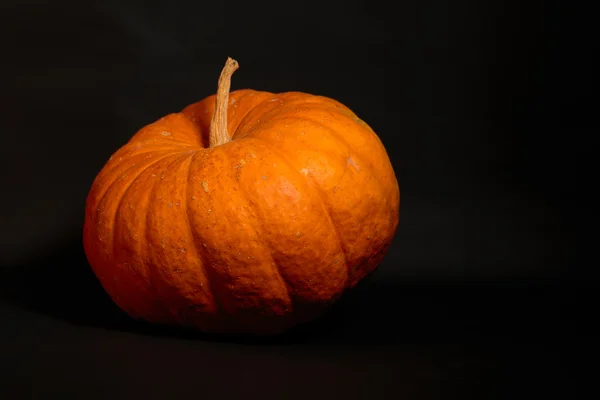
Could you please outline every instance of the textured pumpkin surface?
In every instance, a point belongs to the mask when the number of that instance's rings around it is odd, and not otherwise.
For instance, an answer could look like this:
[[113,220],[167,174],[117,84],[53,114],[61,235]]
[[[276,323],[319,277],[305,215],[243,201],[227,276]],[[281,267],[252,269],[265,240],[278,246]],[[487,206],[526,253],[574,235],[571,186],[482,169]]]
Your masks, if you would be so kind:
[[276,94],[251,90],[231,92],[227,102],[227,127],[232,141],[209,148],[209,131],[216,104],[215,94],[144,127],[113,155],[95,179],[87,199],[84,230],[84,245],[91,267],[112,299],[131,316],[151,322],[191,326],[206,332],[264,334],[278,333],[321,314],[348,288],[352,287],[377,267],[390,245],[398,224],[399,190],[396,178],[385,149],[376,134],[347,107],[329,98],[296,92]]

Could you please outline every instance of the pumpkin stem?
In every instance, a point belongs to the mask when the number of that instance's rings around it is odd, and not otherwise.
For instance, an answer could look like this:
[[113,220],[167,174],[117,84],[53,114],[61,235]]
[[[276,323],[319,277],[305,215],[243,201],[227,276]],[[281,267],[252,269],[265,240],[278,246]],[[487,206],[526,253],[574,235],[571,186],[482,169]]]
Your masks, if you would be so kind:
[[211,148],[217,146],[227,143],[231,141],[227,128],[227,112],[229,100],[229,94],[232,74],[240,67],[237,61],[229,57],[227,60],[218,80],[218,86],[216,96],[216,104],[214,113],[211,120],[209,138],[209,145]]

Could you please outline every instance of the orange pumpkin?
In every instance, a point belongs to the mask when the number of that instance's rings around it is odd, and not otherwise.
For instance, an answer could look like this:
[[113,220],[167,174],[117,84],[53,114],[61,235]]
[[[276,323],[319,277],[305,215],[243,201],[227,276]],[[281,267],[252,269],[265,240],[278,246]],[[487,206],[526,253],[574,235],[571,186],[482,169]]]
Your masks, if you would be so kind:
[[374,131],[343,104],[325,97],[296,92],[276,94],[251,90],[229,92],[231,76],[239,64],[229,58],[219,78],[218,93],[144,127],[113,155],[96,177],[85,204],[84,247],[91,267],[114,302],[132,317],[155,323],[190,326],[209,333],[273,335],[321,315],[342,294],[379,266],[393,239],[399,220],[399,187],[385,149]]

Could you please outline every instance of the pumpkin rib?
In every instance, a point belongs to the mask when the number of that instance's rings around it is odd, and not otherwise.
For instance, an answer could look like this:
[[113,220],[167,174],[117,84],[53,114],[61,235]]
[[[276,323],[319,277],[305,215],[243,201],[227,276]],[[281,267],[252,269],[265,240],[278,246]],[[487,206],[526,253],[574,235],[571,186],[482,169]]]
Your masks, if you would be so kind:
[[[130,183],[119,199],[115,214],[115,219],[113,231],[113,239],[112,243],[113,249],[113,258],[115,258],[116,253],[114,249],[115,243],[114,236],[116,233],[117,222],[116,218],[118,217],[120,208],[122,207],[122,202],[133,185],[144,173],[151,173],[150,168],[162,161],[175,156],[178,158],[167,164],[167,167],[177,163],[181,159],[180,152],[175,152],[160,158],[143,168],[140,172]],[[147,237],[148,218],[152,214],[148,211],[144,220],[144,226],[143,230],[145,233],[144,237]],[[149,196],[152,204],[154,193],[154,188],[159,184],[160,180],[154,180]],[[149,277],[152,286],[156,292],[156,287],[153,283],[151,268],[149,268]],[[146,266],[150,267],[150,265]]]
[[187,148],[192,149],[203,148],[187,141],[179,139],[168,139],[169,144],[163,142],[167,141],[167,140],[161,138],[156,140],[147,138],[147,139],[135,141],[130,144],[131,146],[135,146],[135,149],[147,149],[150,151],[162,151],[170,149],[168,148],[179,149],[183,149]]
[[[303,112],[313,109],[320,110],[327,110],[347,118],[360,125],[359,126],[373,134],[374,132],[371,127],[364,122],[359,116],[347,109],[324,103],[303,101],[296,104],[292,103],[286,103],[279,108],[271,109],[261,115],[265,121],[270,121],[287,118],[291,118],[295,117],[294,114],[299,109]],[[314,122],[327,128],[333,130],[338,137],[344,138],[321,121],[317,121],[313,119]],[[278,115],[284,115],[277,117],[272,117],[273,114]],[[292,113],[292,117],[285,114]],[[257,128],[254,125],[252,129]],[[379,138],[375,133],[375,135],[379,140]],[[292,111],[287,109],[292,108]]]
[[[170,267],[168,264],[167,266],[156,264],[152,261],[153,256],[150,256],[149,270],[149,274],[154,291],[158,299],[163,299],[167,296],[171,296],[175,291],[170,284],[171,283],[165,284],[159,272],[161,268]],[[161,180],[156,180],[152,187],[150,195],[150,204],[156,204],[157,189],[163,181]],[[179,156],[165,165],[164,169],[168,169],[179,164],[189,156],[189,154],[184,154]],[[152,212],[147,212],[146,217],[146,222],[145,237],[147,242],[151,244],[151,238],[149,234],[148,226],[150,225],[148,222],[152,216]],[[167,270],[171,271],[170,268]]]
[[[271,248],[265,245],[266,253],[269,257],[271,266],[274,266],[273,270],[274,270],[286,291],[286,297],[289,298],[292,309],[294,305],[293,298],[293,289],[290,283],[281,271],[277,262],[276,261]],[[247,193],[240,187],[242,193],[243,193],[246,200],[246,203],[251,210],[255,217],[258,213],[256,204],[255,204],[247,198]],[[250,225],[254,231],[255,235],[259,238],[265,236],[262,234],[263,230],[260,224],[253,223]],[[249,220],[254,222],[254,219]]]
[[[156,275],[154,269],[156,267],[151,261],[151,256],[150,259],[147,263],[149,284],[151,289],[155,294],[157,298],[161,298],[156,282]],[[144,220],[144,225],[143,230],[146,243],[150,243],[149,236],[149,220],[152,214],[149,209],[146,213],[146,217]],[[155,200],[155,189],[160,183],[162,181],[157,179],[153,181],[149,191],[149,204],[153,204]],[[161,308],[161,314],[168,315],[168,308],[164,306],[161,302],[155,302],[155,304]],[[161,161],[170,157],[168,156],[162,158],[155,163],[149,166],[146,171],[150,172],[150,168],[154,165],[158,164]],[[180,160],[180,157],[166,164],[167,168],[171,166]],[[169,156],[175,156],[179,154],[174,153]]]
[[[310,121],[315,124],[321,126],[329,131],[333,133],[333,135],[355,153],[359,153],[349,144],[345,137],[329,126],[323,122],[305,115],[296,115],[292,113],[291,115],[285,115],[281,117],[274,117],[270,120],[279,120],[289,118],[289,119],[306,120]],[[344,117],[352,119],[350,116],[344,113],[333,107],[327,107],[319,106],[315,108],[321,110],[325,107],[331,111],[336,112],[340,114]],[[312,108],[314,107],[303,107],[302,109],[303,113],[307,108]],[[368,164],[372,164],[370,160]],[[373,133],[371,130],[369,133]]]
[[[271,268],[278,277],[280,282],[285,290],[285,295],[288,300],[289,298],[290,305],[293,306],[293,301],[291,297],[291,293],[288,282],[284,279],[282,274],[272,255],[272,254],[269,248],[267,252],[269,256]],[[226,159],[230,160],[232,159],[231,155],[227,152],[223,151],[223,155]],[[252,224],[252,228],[256,234],[256,227]],[[245,199],[247,204],[251,203],[246,197]],[[238,186],[239,189],[239,183]]]
[[282,102],[281,107],[272,109],[267,112],[280,111],[287,108],[292,107],[296,107],[306,105],[320,105],[320,107],[329,107],[332,100],[326,97],[311,94],[302,92],[285,92],[281,93],[275,93],[276,96],[280,97]]
[[[134,169],[134,164],[132,166],[126,169],[123,173],[118,175],[108,184],[103,185],[95,195],[96,201],[96,209],[106,200],[106,196],[110,193],[119,180],[122,175]],[[97,224],[99,215],[98,210],[92,210],[93,214],[90,222],[96,231],[97,230],[96,225]],[[176,152],[152,161],[146,166],[140,170],[140,174],[146,169],[155,163],[171,155],[179,153]],[[110,169],[110,176],[116,171],[121,164],[120,161],[115,163],[114,169]],[[115,215],[113,218],[113,225],[118,217],[118,210],[120,207],[120,203],[115,209]],[[112,230],[111,244],[114,248],[114,238],[115,233],[113,228]],[[97,186],[98,182],[96,179],[92,186],[93,190]],[[142,161],[150,160],[153,157],[148,157]],[[129,184],[128,187],[136,179],[134,178]],[[101,191],[103,187],[107,188],[103,191]],[[113,250],[113,258],[114,256],[114,249]]]
[[[156,147],[142,146],[138,146],[137,143],[144,143],[142,142],[130,142],[125,145],[111,156],[109,160],[110,161],[116,157],[131,157],[150,153],[155,152],[163,152],[171,150],[174,152],[181,151],[180,148],[185,146],[172,146]],[[136,153],[132,156],[131,154],[121,155],[121,153],[129,153]]]
[[222,314],[222,308],[212,286],[212,282],[213,277],[211,277],[207,267],[206,254],[201,250],[203,246],[198,243],[203,241],[199,238],[197,233],[192,227],[190,221],[190,203],[189,199],[191,198],[190,189],[191,189],[190,180],[192,169],[196,156],[201,155],[206,155],[206,153],[196,152],[190,156],[190,162],[188,168],[184,200],[185,202],[184,206],[186,223],[192,240],[192,243],[195,253],[201,261],[202,267],[202,272],[206,278],[207,286],[207,292],[212,300],[218,314]]
[[[281,134],[281,129],[277,129],[274,123],[272,127],[268,127],[268,128],[261,124],[260,129],[252,129],[245,133],[245,136],[238,139],[253,138],[260,138],[259,136],[255,136],[256,133],[261,133],[268,129],[274,131],[280,132]],[[309,121],[317,125],[322,126],[323,124],[315,120],[301,117],[291,116],[282,116],[284,117],[272,118],[269,122],[276,120],[279,121],[283,121],[290,120],[291,123],[301,120]],[[345,144],[349,154],[346,158],[350,156],[353,151],[353,149],[349,146],[345,140],[338,140],[340,136],[334,135],[333,139],[337,140]],[[322,149],[319,149],[319,153],[324,153],[328,155],[332,155],[334,153],[326,151]],[[290,139],[293,140],[295,139],[290,135]],[[311,149],[310,145],[305,147]],[[284,133],[285,137],[288,135]],[[267,140],[261,138],[262,140]],[[332,129],[328,129],[332,131]]]
[[[169,156],[179,154],[179,152],[167,155],[159,158],[147,165],[142,168],[128,184],[119,199],[117,205],[115,209],[115,215],[113,218],[113,228],[118,223],[119,210],[122,206],[122,202],[127,192],[131,187],[138,177],[153,165],[159,162],[164,159],[168,158]],[[112,253],[114,258],[116,253],[114,246],[116,230],[112,229],[113,238],[111,240],[111,244],[113,248]],[[105,197],[112,188],[112,184],[111,187],[105,193],[104,195]],[[124,172],[130,171],[134,168],[133,166]],[[117,178],[113,184],[119,179]]]
[[[209,281],[211,286],[211,292],[213,296],[213,301],[218,311],[219,309],[221,318],[226,321],[229,317],[229,315],[225,310],[224,304],[221,303],[219,290],[219,286],[222,286],[222,280],[212,264],[214,260],[211,260],[209,255],[202,249],[205,246],[198,246],[196,242],[204,243],[203,238],[191,226],[189,215],[186,207],[186,216],[192,232],[194,245],[200,252],[201,261],[206,273],[207,281]],[[214,149],[207,146],[205,154],[210,154]],[[188,179],[186,193],[190,188],[190,183]]]
[[[103,188],[100,188],[99,193],[96,194],[97,204],[100,204],[103,200],[106,194],[113,188],[114,184],[118,181],[122,174],[118,174],[110,183],[103,185],[104,191],[100,190]],[[112,167],[107,169],[103,176],[112,176],[117,169],[122,165],[121,161],[116,161]],[[134,169],[135,165],[133,165],[124,171],[123,170],[123,174],[128,172]],[[146,157],[139,161],[142,162],[152,159],[154,157]],[[151,150],[151,151],[139,153],[141,154],[152,153],[157,151]],[[174,150],[171,154],[176,154],[180,152],[180,150]],[[147,167],[149,167],[155,162],[150,162]],[[159,162],[162,158],[153,161]],[[126,157],[134,157],[129,155]],[[93,184],[96,185],[96,183]]]
[[[255,106],[246,109],[244,116],[238,117],[236,116],[237,121],[237,125],[231,129],[232,134],[230,134],[232,141],[240,126],[242,126],[244,120],[249,113],[253,110]],[[252,95],[253,96],[260,92],[250,89],[244,89],[246,90],[243,95],[236,99],[236,102],[241,102]],[[232,99],[235,94],[235,92],[231,92]],[[233,115],[228,115],[228,117],[233,117]]]
[[240,133],[239,128],[242,127],[242,133],[246,130],[250,130],[258,126],[257,123],[258,122],[250,123],[246,121],[250,116],[252,112],[258,109],[259,116],[262,118],[265,113],[260,113],[260,108],[272,101],[275,98],[276,94],[271,92],[256,92],[267,97],[250,107],[244,116],[240,121],[238,125],[231,136],[233,141],[236,134]]
[[[349,149],[351,153],[360,157],[361,163],[365,163],[367,165],[379,187],[383,189],[385,186],[379,177],[377,169],[371,160],[367,157],[363,156],[362,152],[357,151],[354,147],[349,144],[347,140],[335,130],[331,128],[322,122],[312,118],[304,116],[300,116],[289,115],[281,118],[281,119],[286,118],[300,120],[310,121],[310,122],[323,127],[323,128],[332,133],[334,137],[345,145]],[[279,118],[273,118],[276,120]],[[351,156],[352,154],[348,155]]]
[[[365,163],[368,168],[371,172],[374,180],[382,190],[386,187],[379,177],[378,170],[372,162],[360,152],[357,152],[354,147],[349,144],[344,138],[333,129],[329,127],[322,122],[312,118],[294,115],[286,115],[281,117],[273,117],[268,121],[280,121],[284,120],[309,121],[314,124],[322,127],[332,133],[333,138],[344,144],[349,151],[347,158],[353,155],[359,157],[361,163]],[[245,133],[245,136],[239,139],[257,138],[266,141],[259,136],[255,136],[255,132],[261,133],[261,129],[252,129]],[[340,180],[342,180],[346,172],[345,170]],[[259,126],[259,128],[264,128],[264,126]]]
[[[179,162],[181,158],[177,152],[169,156],[161,158],[156,162],[148,166],[135,178],[130,187],[133,187],[136,181],[142,178],[146,174],[153,174],[153,167],[155,167],[162,161],[167,160],[166,166],[167,168]],[[160,295],[157,289],[155,273],[153,269],[154,265],[142,256],[140,256],[141,261],[138,268],[146,268],[146,272],[149,289],[155,296]],[[151,214],[150,212],[146,211],[146,217],[142,218],[143,226],[135,228],[143,232],[143,236],[148,244],[148,221]],[[153,179],[147,194],[150,204],[153,202],[154,190],[161,180]],[[169,314],[169,310],[159,303],[160,315],[160,321],[164,323],[163,317]],[[124,192],[121,198],[122,199],[126,198],[129,189]],[[170,157],[174,157],[174,160],[168,160]],[[115,232],[117,230],[115,224]],[[119,209],[117,208],[117,213]]]
[[[349,266],[347,260],[345,247],[344,246],[338,229],[334,222],[331,211],[331,209],[325,200],[325,197],[322,190],[311,177],[309,177],[310,187],[315,188],[317,194],[322,203],[328,217],[329,222],[336,235],[341,252],[343,256],[343,260],[346,267],[349,271]],[[246,138],[246,140],[258,140],[275,153],[287,164],[293,168],[290,168],[304,179],[306,179],[306,176],[300,173],[298,167],[291,162],[276,147],[272,146],[270,142],[257,137]]]
[[180,112],[173,112],[165,116],[150,123],[138,130],[128,142],[127,145],[150,146],[154,144],[179,146],[199,148],[203,148],[203,143],[199,140],[200,136],[196,125]]
[[[316,101],[309,101],[305,98],[298,99],[297,97],[308,96],[308,98],[318,100],[319,97],[300,92],[293,92],[275,93],[263,91],[262,92],[254,91],[256,93],[267,96],[267,97],[254,105],[247,110],[245,115],[241,118],[232,135],[232,139],[233,141],[236,134],[243,133],[247,133],[254,129],[261,126],[266,122],[270,120],[269,115],[273,112],[281,112],[282,109],[290,106],[298,106],[294,101],[298,101],[302,104],[312,104],[319,103]],[[298,96],[285,102],[285,105],[279,108],[275,107],[265,111],[259,110],[280,97],[284,99],[290,96]],[[247,124],[246,120],[254,110],[260,118],[260,122],[255,122]],[[239,101],[250,94],[246,94],[239,99]],[[243,127],[242,131],[239,131],[239,127]]]
[[[178,153],[169,154],[163,157],[157,159],[142,168],[127,185],[125,189],[119,199],[117,205],[115,209],[115,214],[113,222],[113,227],[117,226],[119,211],[122,206],[122,203],[125,196],[137,179],[153,165],[159,162],[164,159],[166,159],[171,156],[180,154]],[[113,229],[113,238],[111,242],[113,249],[113,259],[116,253],[114,247],[114,237],[116,233],[116,229]],[[105,197],[109,191],[112,187],[105,192]],[[132,167],[126,171],[129,171],[134,168]]]
[[[305,110],[316,109],[320,110],[325,109],[339,114],[352,120],[360,119],[357,115],[350,111],[343,108],[336,107],[332,105],[316,102],[299,101],[299,103],[286,103],[279,108],[271,109],[264,113],[260,114],[261,118],[261,123],[250,124],[243,132],[244,136],[238,139],[249,137],[256,131],[263,127],[265,123],[274,121],[287,119],[296,120],[307,120],[331,132],[334,137],[347,146],[347,148],[357,155],[362,154],[362,152],[358,152],[344,137],[335,130],[326,125],[321,121],[305,116],[293,115],[285,115],[290,111],[285,108],[289,108],[301,106],[303,111]],[[368,158],[361,155],[361,161],[366,162],[372,172],[377,170],[374,165]],[[253,108],[261,107],[263,104],[272,100],[272,98],[261,102]],[[367,125],[360,124],[361,127],[368,128],[369,133],[374,134],[373,130]],[[384,187],[378,175],[374,174],[380,187]],[[375,134],[381,147],[384,147],[378,136]],[[280,117],[269,117],[273,114],[283,115]],[[317,96],[312,96],[318,99],[321,98]],[[237,130],[234,135],[239,133]],[[327,97],[323,99],[329,100]],[[241,122],[241,127],[244,121]]]
[[[285,102],[285,92],[284,94],[280,94],[280,97],[284,97],[283,102],[279,107],[274,107],[265,111],[261,115],[261,123],[263,119],[264,122],[271,121],[273,115],[284,114],[296,108],[318,108],[316,109],[330,108],[334,110],[339,110],[335,107],[330,105],[324,104],[319,97],[309,95],[305,98],[294,98]],[[278,94],[273,94],[275,97],[268,100],[267,103],[277,99]],[[260,108],[266,102],[258,103],[255,108]]]
[[[238,323],[248,324],[252,321],[240,322],[235,317],[241,312],[251,311],[260,320],[260,311],[271,305],[290,307],[292,302],[282,279],[276,282],[278,271],[275,265],[269,263],[265,247],[248,246],[248,251],[261,260],[260,264],[253,261],[246,263],[244,258],[230,270],[227,262],[221,257],[240,242],[240,237],[234,234],[224,239],[229,247],[225,248],[225,242],[214,240],[213,231],[225,232],[219,224],[218,219],[223,219],[224,223],[231,226],[235,231],[235,225],[244,224],[244,237],[251,241],[256,240],[260,244],[260,237],[252,236],[256,233],[251,226],[245,224],[246,216],[240,219],[241,215],[230,208],[227,199],[232,190],[237,193],[235,206],[244,208],[241,212],[244,216],[248,211],[247,198],[239,196],[241,192],[235,176],[230,173],[234,159],[224,145],[212,148],[206,152],[208,160],[213,154],[216,165],[194,162],[194,177],[202,177],[206,174],[210,174],[215,167],[219,175],[209,175],[209,179],[221,177],[215,184],[220,188],[205,194],[200,188],[201,194],[198,198],[208,196],[206,207],[213,207],[213,214],[219,217],[207,224],[201,221],[202,226],[195,224],[200,213],[193,213],[189,219],[196,239],[204,256],[204,264],[207,270],[207,276],[210,277],[215,300],[219,302],[221,312],[216,323],[225,329],[234,329]],[[238,282],[238,275],[234,270],[242,265],[249,265],[241,272],[248,278]],[[248,288],[251,297],[240,303],[240,295],[244,296]],[[240,143],[228,143],[227,147],[238,147]],[[192,187],[196,187],[198,180],[190,182]],[[260,292],[254,291],[255,284],[261,288]],[[262,293],[270,293],[276,295],[271,298]],[[254,303],[253,307],[244,307]],[[244,328],[249,330],[251,325]],[[250,244],[245,240],[243,244]],[[258,309],[255,305],[261,305]]]
[[[122,208],[123,200],[138,178],[144,174],[149,172],[151,167],[157,163],[169,157],[178,154],[174,153],[154,160],[150,163],[142,168],[136,176],[128,183],[118,201],[113,219],[112,227],[111,232],[112,232],[111,243],[110,245],[112,250],[111,258],[114,264],[118,258],[117,245],[117,240],[116,235],[118,231],[117,229],[119,218],[120,209]],[[129,310],[128,313],[132,312],[137,315],[138,314],[137,310]],[[148,270],[149,281],[151,281],[149,268]],[[104,196],[108,195],[109,191],[107,190]],[[128,171],[132,170],[130,168]]]
[[[281,96],[283,103],[278,107],[274,107],[262,112],[258,110],[261,122],[250,124],[247,130],[252,130],[261,126],[265,123],[273,120],[272,115],[284,114],[295,108],[301,108],[305,109],[315,108],[320,110],[325,109],[329,109],[332,111],[336,111],[349,118],[354,119],[359,117],[346,107],[339,103],[340,107],[334,105],[338,103],[329,104],[332,100],[326,97],[311,95],[299,92],[272,93],[268,92],[261,92],[270,94],[272,98],[268,98],[258,103],[248,110],[248,114],[255,109],[259,109]],[[296,96],[291,99],[285,99],[291,95]],[[244,119],[239,125],[243,125]]]

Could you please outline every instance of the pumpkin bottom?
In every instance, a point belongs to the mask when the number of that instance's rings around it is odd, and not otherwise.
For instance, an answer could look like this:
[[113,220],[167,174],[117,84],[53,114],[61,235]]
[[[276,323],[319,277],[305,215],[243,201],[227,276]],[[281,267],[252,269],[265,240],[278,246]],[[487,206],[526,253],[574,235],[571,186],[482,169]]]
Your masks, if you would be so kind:
[[206,314],[192,307],[184,307],[171,310],[172,316],[140,315],[128,310],[117,303],[119,307],[133,319],[154,324],[182,328],[203,333],[235,337],[240,336],[249,336],[264,337],[282,334],[296,327],[318,319],[322,318],[343,295],[345,291],[331,298],[327,303],[323,302],[310,305],[295,305],[292,311],[284,315],[262,314],[260,310],[250,310],[233,314]]
[[146,311],[142,314],[122,302],[120,298],[113,298],[114,302],[133,319],[159,325],[175,327],[205,333],[233,337],[246,336],[265,337],[283,334],[297,327],[322,318],[341,298],[345,293],[354,291],[356,286],[360,287],[367,283],[378,269],[382,255],[370,261],[378,261],[377,264],[365,266],[360,270],[360,275],[348,281],[348,285],[345,289],[334,294],[328,299],[313,303],[299,302],[293,302],[290,310],[284,313],[273,313],[268,310],[252,308],[244,309],[231,313],[219,312],[210,314],[196,305],[187,305],[171,306],[165,313],[164,300],[162,304],[157,300],[156,312],[148,312],[154,308],[145,307]]

